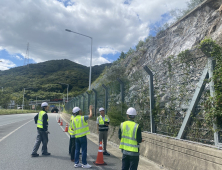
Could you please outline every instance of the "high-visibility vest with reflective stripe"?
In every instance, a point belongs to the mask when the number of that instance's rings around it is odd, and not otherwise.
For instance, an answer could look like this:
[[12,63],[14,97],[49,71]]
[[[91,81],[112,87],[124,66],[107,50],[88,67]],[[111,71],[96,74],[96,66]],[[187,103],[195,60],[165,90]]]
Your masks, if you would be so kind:
[[70,124],[69,125],[68,132],[70,135],[74,135],[74,131],[72,129],[72,125],[74,118],[73,114],[70,119]]
[[88,134],[90,134],[89,127],[88,128],[88,124],[86,121],[85,123],[84,116],[78,115],[74,118],[72,125],[72,127],[74,131],[75,138],[77,138],[85,136]]
[[123,149],[127,151],[134,152],[138,152],[139,145],[138,145],[136,137],[137,137],[137,130],[139,125],[136,123],[132,121],[126,121],[120,124],[122,125],[120,125],[121,131],[121,138],[120,147],[118,148]]
[[43,115],[47,113],[44,111],[40,111],[38,116],[37,125],[38,128],[42,128],[43,130]]
[[[103,119],[101,115],[98,117],[99,123],[99,130],[108,130],[109,127],[105,125]],[[109,122],[108,116],[106,114],[105,117],[105,122]]]

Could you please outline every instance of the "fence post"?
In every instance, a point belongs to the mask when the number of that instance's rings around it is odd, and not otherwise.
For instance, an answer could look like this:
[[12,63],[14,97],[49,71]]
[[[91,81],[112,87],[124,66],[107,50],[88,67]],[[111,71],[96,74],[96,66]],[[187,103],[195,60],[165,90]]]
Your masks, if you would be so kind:
[[149,75],[149,86],[150,102],[150,121],[151,133],[155,133],[155,124],[152,112],[153,112],[155,102],[154,99],[154,94],[153,79],[153,74],[151,70],[146,66],[145,65],[144,69]]
[[94,115],[96,118],[96,114],[97,104],[97,91],[94,89],[91,90],[95,93],[95,99],[94,103],[95,101],[94,106]]
[[82,103],[83,108],[82,109],[84,113],[84,98],[85,98],[84,94],[81,94],[83,98],[83,105]]
[[86,108],[89,108],[90,104],[90,94],[87,92],[86,91],[88,98],[88,107]]
[[81,96],[78,96],[79,104],[78,108],[79,107],[81,110]]
[[[208,67],[209,79],[211,80],[209,84],[210,90],[210,95],[213,99],[215,96],[214,82],[213,79],[213,72],[215,68],[216,62],[212,57],[208,57]],[[215,132],[214,133],[214,140],[215,146],[218,146],[219,144],[218,134],[217,129],[217,125],[213,123],[213,128]]]
[[108,104],[108,89],[103,83],[102,86],[105,90],[105,114],[107,114]]
[[121,95],[120,93],[121,97],[121,113],[123,116],[123,111],[124,97],[124,85],[123,81],[118,78],[117,79],[117,80],[120,84],[120,91]]

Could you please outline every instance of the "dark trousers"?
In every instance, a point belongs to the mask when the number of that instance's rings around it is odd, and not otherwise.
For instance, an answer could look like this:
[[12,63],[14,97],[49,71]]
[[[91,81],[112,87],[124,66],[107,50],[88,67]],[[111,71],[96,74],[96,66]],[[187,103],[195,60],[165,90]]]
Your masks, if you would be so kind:
[[86,136],[82,136],[84,137],[76,138],[75,139],[75,164],[78,164],[79,162],[79,158],[80,148],[82,148],[82,164],[86,165],[87,163],[87,159],[86,161],[87,157],[87,140]]
[[71,154],[71,135],[70,135],[69,148],[69,154]]
[[37,133],[36,142],[34,146],[32,154],[36,154],[38,150],[41,143],[42,141],[42,153],[47,153],[47,149],[48,137],[48,133],[47,133],[44,131],[37,130]]
[[103,142],[103,150],[106,151],[107,141],[108,131],[99,131],[99,144],[102,140]]
[[70,136],[71,150],[71,154],[70,152],[71,156],[71,160],[74,160],[75,156],[75,138],[71,138]]
[[139,156],[135,156],[125,155],[123,153],[122,162],[122,170],[137,170],[138,165],[139,161]]

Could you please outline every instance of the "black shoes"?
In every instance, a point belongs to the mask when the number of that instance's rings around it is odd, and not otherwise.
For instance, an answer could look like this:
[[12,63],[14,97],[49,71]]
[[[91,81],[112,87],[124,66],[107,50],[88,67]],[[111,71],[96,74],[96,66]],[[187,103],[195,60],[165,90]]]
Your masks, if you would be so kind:
[[104,151],[103,154],[104,155],[110,156],[110,154],[106,151]]
[[36,153],[37,154],[31,154],[31,157],[38,157],[40,155]]
[[47,153],[49,152],[45,153],[42,153],[42,155],[47,156],[51,155],[51,153]]

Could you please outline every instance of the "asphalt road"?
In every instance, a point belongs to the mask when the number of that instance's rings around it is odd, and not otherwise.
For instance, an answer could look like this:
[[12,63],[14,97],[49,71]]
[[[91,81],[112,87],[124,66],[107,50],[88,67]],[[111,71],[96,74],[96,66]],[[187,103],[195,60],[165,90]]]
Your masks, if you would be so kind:
[[[63,132],[65,125],[64,123],[62,128],[57,122],[58,113],[48,113],[49,119],[49,129],[50,133],[49,136],[48,151],[52,155],[47,157],[40,155],[39,157],[33,158],[31,157],[31,153],[34,145],[37,133],[36,125],[33,118],[35,114],[34,112],[33,114],[5,115],[0,116],[0,170],[59,170],[63,169],[64,170],[72,168],[75,169],[82,169],[73,167],[74,163],[70,161],[70,156],[68,155],[69,137],[68,133]],[[113,156],[104,156],[104,161],[108,164],[104,166],[95,166],[92,162],[96,160],[99,146],[88,140],[88,153],[87,160],[90,165],[92,165],[91,169],[110,170],[119,170],[121,166],[121,160]],[[38,153],[41,154],[41,144]]]

